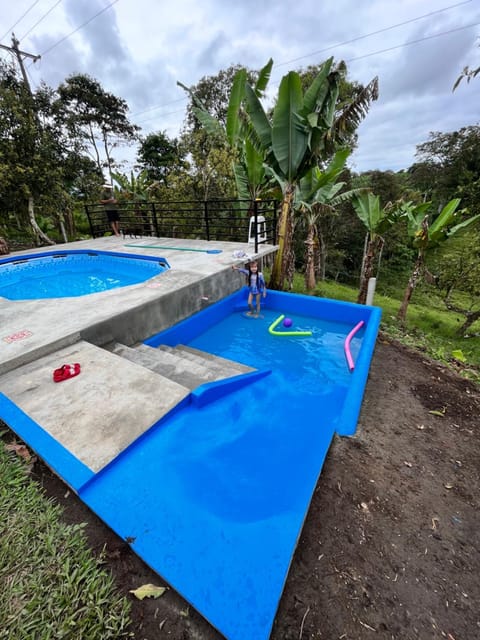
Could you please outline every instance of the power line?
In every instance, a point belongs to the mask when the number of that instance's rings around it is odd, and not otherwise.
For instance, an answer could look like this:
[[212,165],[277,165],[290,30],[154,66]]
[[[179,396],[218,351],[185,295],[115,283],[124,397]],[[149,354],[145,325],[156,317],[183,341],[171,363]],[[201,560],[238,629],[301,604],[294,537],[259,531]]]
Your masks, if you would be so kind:
[[[164,117],[178,113],[183,113],[184,109],[180,109],[171,112],[163,113],[156,115],[158,116],[153,116],[149,118],[143,119],[139,121],[138,120],[139,124],[147,122],[155,119],[159,117]],[[182,98],[181,100],[187,100],[186,98]],[[132,116],[134,115],[133,113]]]
[[465,1],[434,11],[422,15],[415,18],[404,21],[357,37],[310,53],[285,62],[274,65],[274,68],[286,65],[333,49],[365,39],[372,36],[380,34],[407,24],[410,24],[417,21],[462,5],[470,3],[473,0],[465,0]]
[[186,98],[179,98],[160,105],[154,106],[149,108],[142,111],[137,112],[130,114],[133,116],[140,115],[154,110],[158,108],[159,108],[173,104],[177,102],[182,102],[186,100]]
[[[293,63],[320,53],[362,40],[367,38],[417,21],[469,3],[473,0],[464,0],[464,1],[422,15],[357,37],[304,55],[275,65],[274,68]],[[398,49],[469,28],[476,26],[480,23],[475,23],[429,36],[421,38],[384,49],[371,52],[361,56],[350,58],[347,63]],[[42,56],[44,56],[118,2],[118,0],[113,1],[86,21],[43,52]],[[134,116],[149,112],[179,102],[187,101],[187,98],[180,98],[131,114]],[[26,35],[32,31],[46,15],[52,11],[62,0],[58,0],[56,4],[34,25]],[[164,117],[183,112],[183,109],[163,114],[160,114],[156,117]],[[139,121],[144,122],[155,119],[156,116]],[[37,0],[24,15],[39,1]]]
[[15,27],[30,11],[40,0],[36,0],[12,26],[7,30],[5,34],[1,36],[0,40],[3,40]]
[[74,30],[70,33],[58,41],[53,45],[46,50],[41,54],[42,57],[51,51],[60,44],[66,40],[88,24],[115,4],[120,0],[114,0],[104,8],[98,12],[85,22],[79,26]]
[[382,53],[384,53],[398,49],[429,40],[453,33],[467,29],[473,27],[478,26],[480,22],[467,25],[429,36],[424,37],[416,40],[409,41],[400,45],[395,46],[380,50],[360,56],[346,60],[346,62],[350,62],[355,61],[376,55]]
[[36,26],[42,22],[58,5],[63,0],[57,0],[57,2],[39,19],[23,36],[19,39],[22,40],[34,30]]

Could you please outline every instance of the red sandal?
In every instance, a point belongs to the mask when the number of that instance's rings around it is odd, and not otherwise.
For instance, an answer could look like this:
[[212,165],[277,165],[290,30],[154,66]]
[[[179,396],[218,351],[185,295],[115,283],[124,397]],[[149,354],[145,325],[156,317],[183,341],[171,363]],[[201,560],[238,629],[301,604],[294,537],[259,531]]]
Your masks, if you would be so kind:
[[65,364],[61,367],[53,371],[53,381],[57,383],[68,379],[76,376],[80,373],[81,369],[79,362],[72,364]]

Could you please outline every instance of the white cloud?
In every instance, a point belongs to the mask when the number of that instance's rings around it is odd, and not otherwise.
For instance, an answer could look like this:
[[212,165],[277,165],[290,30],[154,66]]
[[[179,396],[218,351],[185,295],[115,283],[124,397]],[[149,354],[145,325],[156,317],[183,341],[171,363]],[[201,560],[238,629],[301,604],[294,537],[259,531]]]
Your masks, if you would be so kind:
[[378,74],[381,95],[359,129],[359,146],[352,158],[355,170],[406,168],[414,162],[415,146],[427,140],[430,131],[448,131],[478,123],[480,79],[461,85],[454,94],[451,87],[465,65],[478,66],[480,58],[477,36],[480,30],[480,10],[475,1],[445,2],[440,8],[435,0],[403,0],[399,2],[341,0],[319,3],[312,0],[246,0],[236,3],[226,3],[219,0],[178,0],[174,3],[160,3],[155,0],[117,0],[104,12],[112,0],[65,0],[53,8],[52,0],[19,0],[2,7],[3,44],[10,45],[11,26],[30,8],[14,29],[24,51],[44,55],[35,66],[26,61],[31,82],[35,87],[43,80],[54,88],[72,73],[87,73],[128,103],[134,119],[145,131],[164,130],[171,136],[178,135],[185,115],[186,96],[176,83],[195,84],[204,76],[213,75],[233,64],[259,69],[272,57],[275,63],[271,84],[277,85],[282,75],[290,70],[320,63],[331,55],[347,61],[350,78],[365,84]]

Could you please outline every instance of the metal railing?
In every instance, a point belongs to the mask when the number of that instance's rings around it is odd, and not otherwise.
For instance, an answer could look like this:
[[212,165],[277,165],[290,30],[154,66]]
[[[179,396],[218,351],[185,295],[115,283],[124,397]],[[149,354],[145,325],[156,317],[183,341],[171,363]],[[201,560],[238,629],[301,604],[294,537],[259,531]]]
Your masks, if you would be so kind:
[[[196,201],[142,202],[118,203],[117,208],[120,218],[120,230],[124,236],[135,237],[148,236],[178,238],[196,238],[200,239],[252,243],[257,253],[260,244],[275,244],[278,208],[278,200],[257,200],[253,202],[241,200],[211,200],[202,202]],[[92,237],[102,237],[111,231],[105,208],[102,204],[90,204],[85,207]]]

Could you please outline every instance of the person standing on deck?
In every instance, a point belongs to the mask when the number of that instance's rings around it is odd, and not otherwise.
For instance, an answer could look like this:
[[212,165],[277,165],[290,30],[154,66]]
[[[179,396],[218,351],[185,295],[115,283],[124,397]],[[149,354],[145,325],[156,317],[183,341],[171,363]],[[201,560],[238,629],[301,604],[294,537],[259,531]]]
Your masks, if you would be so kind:
[[104,190],[100,201],[104,206],[106,213],[108,221],[112,229],[113,234],[118,237],[120,237],[119,222],[119,213],[117,207],[117,201],[113,194],[113,188],[111,184],[104,184],[103,187]]

